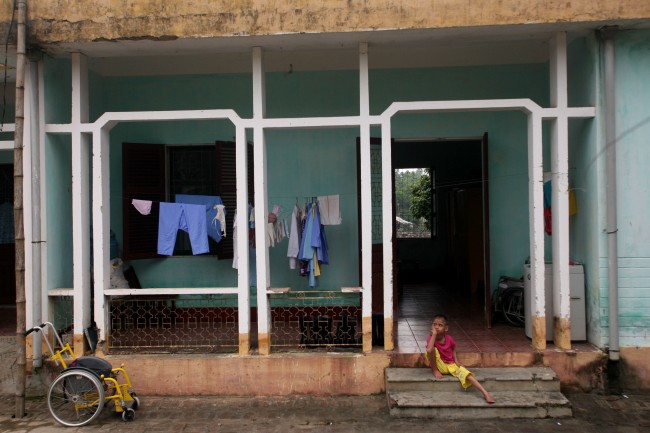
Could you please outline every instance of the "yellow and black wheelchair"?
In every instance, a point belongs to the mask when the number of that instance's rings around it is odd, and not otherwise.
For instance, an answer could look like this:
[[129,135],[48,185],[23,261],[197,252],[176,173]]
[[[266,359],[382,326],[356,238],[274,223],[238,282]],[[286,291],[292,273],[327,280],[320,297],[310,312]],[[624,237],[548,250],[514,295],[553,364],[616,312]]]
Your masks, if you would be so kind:
[[[124,421],[132,421],[135,417],[135,411],[140,405],[140,401],[135,392],[123,364],[117,368],[113,368],[111,364],[104,359],[92,356],[76,357],[69,343],[64,344],[52,323],[45,322],[26,331],[26,336],[34,332],[39,332],[49,327],[57,340],[52,344],[46,336],[45,340],[51,354],[51,359],[60,364],[63,370],[54,380],[49,388],[47,399],[49,411],[56,421],[65,426],[75,427],[85,425],[97,418],[106,404],[113,403],[115,412],[121,414]],[[85,335],[93,347],[92,330],[86,330]],[[58,347],[55,351],[53,347],[58,343]]]

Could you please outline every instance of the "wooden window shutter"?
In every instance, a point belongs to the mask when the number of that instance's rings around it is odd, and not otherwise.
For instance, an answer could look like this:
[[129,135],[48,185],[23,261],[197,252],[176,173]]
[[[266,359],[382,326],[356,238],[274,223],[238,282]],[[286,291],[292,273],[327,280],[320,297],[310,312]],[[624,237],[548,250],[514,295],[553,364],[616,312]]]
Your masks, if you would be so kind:
[[234,142],[216,141],[217,150],[216,154],[217,174],[216,173],[218,194],[221,198],[226,209],[226,220],[227,236],[219,242],[217,250],[218,259],[232,259],[234,255],[233,250],[233,241],[232,230],[236,205],[236,148]]
[[[158,257],[157,249],[159,210],[159,203],[165,200],[165,146],[157,144],[123,143],[122,148],[122,175],[123,185],[122,189],[123,205],[123,258],[126,260],[152,258]],[[149,200],[153,201],[150,215],[142,215],[131,204],[132,199]]]
[[[232,259],[234,254],[233,245],[233,226],[235,211],[237,207],[236,197],[237,193],[236,168],[236,145],[234,142],[216,141],[217,150],[216,154],[217,162],[217,183],[218,195],[221,196],[223,203],[226,207],[226,224],[228,236],[219,243],[217,252],[219,259]],[[252,147],[250,144],[247,150],[248,192],[249,202],[252,203],[253,193],[253,156]]]

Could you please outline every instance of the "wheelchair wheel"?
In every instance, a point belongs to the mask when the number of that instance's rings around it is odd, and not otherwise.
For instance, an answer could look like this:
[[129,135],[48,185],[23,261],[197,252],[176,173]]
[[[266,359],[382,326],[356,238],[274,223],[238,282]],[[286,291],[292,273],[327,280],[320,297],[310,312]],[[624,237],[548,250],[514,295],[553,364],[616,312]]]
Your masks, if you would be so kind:
[[90,371],[72,368],[64,371],[54,380],[48,392],[48,409],[57,422],[65,426],[75,427],[85,425],[99,416],[104,405],[104,393],[102,385],[98,377]]
[[135,410],[134,410],[131,408],[127,408],[122,412],[122,416],[123,420],[127,422],[132,421],[135,419]]
[[525,320],[523,300],[523,290],[513,288],[504,292],[502,301],[503,303],[503,314],[506,320],[512,325],[522,327],[525,325]]

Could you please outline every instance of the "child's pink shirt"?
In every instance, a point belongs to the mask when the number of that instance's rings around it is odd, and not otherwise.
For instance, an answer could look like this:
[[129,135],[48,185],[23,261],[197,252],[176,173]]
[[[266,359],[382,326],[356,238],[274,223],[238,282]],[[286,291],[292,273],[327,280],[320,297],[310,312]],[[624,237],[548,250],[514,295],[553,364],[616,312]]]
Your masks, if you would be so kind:
[[[445,339],[444,343],[439,343],[438,341],[434,341],[434,347],[437,348],[442,361],[448,364],[455,363],[453,356],[453,351],[456,347],[456,344],[454,340],[449,334],[445,334]],[[429,335],[427,341],[427,347],[429,343],[432,337],[433,336]]]

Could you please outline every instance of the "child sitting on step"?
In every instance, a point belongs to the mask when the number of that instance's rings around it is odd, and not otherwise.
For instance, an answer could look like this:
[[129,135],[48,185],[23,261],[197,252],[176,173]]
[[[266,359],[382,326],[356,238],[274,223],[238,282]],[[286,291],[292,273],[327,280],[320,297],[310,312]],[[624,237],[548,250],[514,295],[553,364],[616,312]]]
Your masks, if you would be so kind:
[[482,393],[487,403],[491,404],[495,402],[492,396],[487,392],[470,371],[465,368],[458,362],[456,350],[456,344],[453,338],[447,333],[448,329],[447,316],[440,314],[434,316],[430,334],[427,339],[426,350],[432,372],[437,379],[443,378],[443,374],[449,374],[459,379],[462,387],[466,389],[473,385]]

